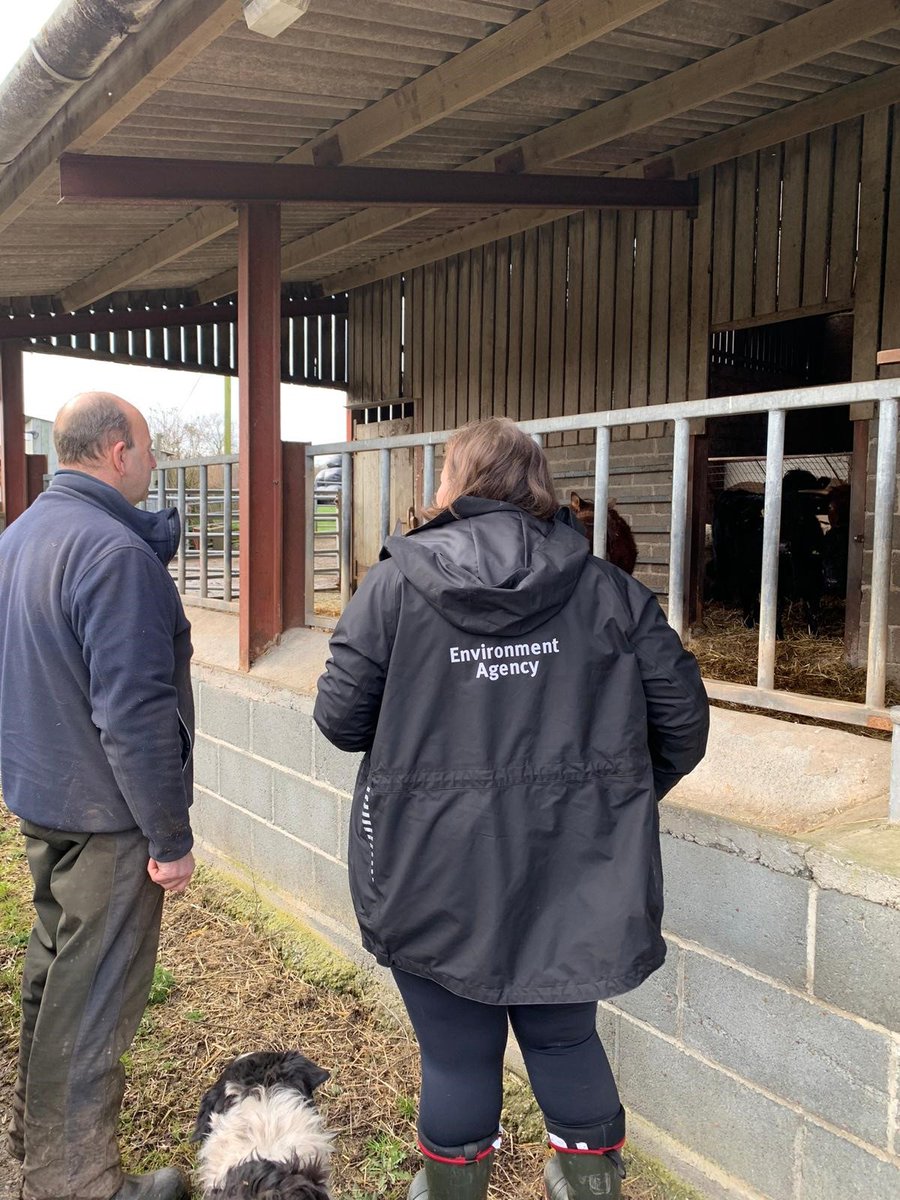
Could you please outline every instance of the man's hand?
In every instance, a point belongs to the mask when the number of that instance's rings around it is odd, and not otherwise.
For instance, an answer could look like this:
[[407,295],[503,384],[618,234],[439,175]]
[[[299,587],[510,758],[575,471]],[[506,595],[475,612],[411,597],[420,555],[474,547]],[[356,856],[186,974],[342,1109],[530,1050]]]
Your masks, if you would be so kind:
[[183,893],[187,887],[195,868],[194,856],[189,852],[185,857],[174,861],[160,863],[153,859],[148,861],[148,873],[151,879],[160,886],[168,893],[174,895]]

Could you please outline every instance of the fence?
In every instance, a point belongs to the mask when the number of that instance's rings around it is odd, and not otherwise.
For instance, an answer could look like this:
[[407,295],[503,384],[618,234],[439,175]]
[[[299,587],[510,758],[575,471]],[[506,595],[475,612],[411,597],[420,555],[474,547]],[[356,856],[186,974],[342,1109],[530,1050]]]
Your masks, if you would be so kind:
[[[900,708],[885,708],[892,528],[897,486],[898,380],[878,381],[769,392],[520,422],[520,427],[539,441],[550,434],[593,429],[596,438],[594,554],[604,558],[612,428],[659,422],[674,423],[668,587],[668,622],[683,637],[686,617],[690,434],[692,420],[756,413],[767,413],[762,576],[756,686],[706,679],[707,690],[711,698],[763,709],[809,716],[822,721],[893,730],[895,747],[891,818],[900,821]],[[790,411],[873,402],[878,402],[877,442],[865,701],[857,703],[774,689],[776,643],[778,568],[786,412]],[[452,429],[439,432],[312,446],[307,450],[307,488],[312,488],[314,456],[341,454],[340,571],[342,605],[349,601],[350,583],[353,459],[357,454],[377,452],[380,457],[379,486],[380,534],[387,537],[390,523],[391,450],[421,446],[423,463],[423,506],[433,499],[435,483],[435,449],[453,434]],[[307,572],[307,623],[323,624],[314,611],[313,575]],[[311,526],[307,538],[307,562],[313,562],[314,540]]]

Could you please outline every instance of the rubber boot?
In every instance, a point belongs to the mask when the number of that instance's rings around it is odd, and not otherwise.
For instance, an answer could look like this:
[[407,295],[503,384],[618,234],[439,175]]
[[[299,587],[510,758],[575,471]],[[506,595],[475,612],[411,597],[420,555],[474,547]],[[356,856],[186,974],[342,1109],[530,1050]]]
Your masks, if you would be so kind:
[[481,1142],[451,1149],[439,1147],[425,1141],[420,1134],[420,1147],[425,1157],[425,1164],[412,1181],[408,1193],[408,1200],[486,1200],[495,1150],[499,1142],[497,1134]]
[[593,1200],[596,1196],[608,1200],[621,1200],[621,1182],[625,1174],[619,1154],[615,1151],[604,1153],[575,1153],[562,1151],[555,1153],[547,1163],[544,1171],[545,1193],[547,1200]]
[[125,1175],[121,1185],[110,1200],[190,1200],[191,1188],[187,1177],[179,1169],[168,1167],[140,1176]]

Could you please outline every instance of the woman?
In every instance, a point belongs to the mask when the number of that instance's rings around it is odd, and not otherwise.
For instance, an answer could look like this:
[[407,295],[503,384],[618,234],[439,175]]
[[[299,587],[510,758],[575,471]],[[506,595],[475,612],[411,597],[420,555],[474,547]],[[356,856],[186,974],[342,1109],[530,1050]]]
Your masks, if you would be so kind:
[[547,1196],[554,1200],[619,1195],[625,1119],[609,1064],[595,1029],[597,1001],[633,989],[664,962],[657,802],[704,755],[708,705],[696,665],[665,621],[654,595],[622,571],[590,555],[587,540],[558,514],[550,470],[542,450],[509,420],[493,419],[464,427],[449,440],[434,518],[405,537],[391,537],[336,627],[314,715],[324,735],[342,750],[366,750],[354,795],[349,852],[351,887],[364,945],[393,973],[418,1038],[423,1068],[418,1133],[426,1164],[409,1189],[410,1200],[482,1200],[499,1132],[506,1027],[512,1023],[555,1153],[545,1172]]

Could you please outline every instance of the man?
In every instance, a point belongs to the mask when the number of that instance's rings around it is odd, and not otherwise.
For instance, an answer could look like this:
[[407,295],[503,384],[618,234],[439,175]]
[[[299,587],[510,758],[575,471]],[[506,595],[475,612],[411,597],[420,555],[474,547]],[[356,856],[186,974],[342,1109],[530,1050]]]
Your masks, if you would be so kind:
[[48,489],[0,538],[0,769],[5,802],[20,818],[34,884],[36,918],[24,962],[19,1066],[8,1147],[23,1163],[23,1200],[180,1200],[190,1194],[182,1173],[170,1167],[141,1177],[123,1175],[115,1135],[124,1086],[121,1056],[129,1048],[146,1003],[154,969],[164,893],[183,893],[194,869],[189,811],[192,789],[193,704],[190,683],[190,626],[166,566],[177,548],[181,526],[175,509],[152,514],[133,507],[147,498],[154,460],[147,422],[135,408],[115,395],[85,392],[61,409],[53,429],[60,466]]

